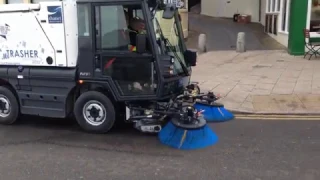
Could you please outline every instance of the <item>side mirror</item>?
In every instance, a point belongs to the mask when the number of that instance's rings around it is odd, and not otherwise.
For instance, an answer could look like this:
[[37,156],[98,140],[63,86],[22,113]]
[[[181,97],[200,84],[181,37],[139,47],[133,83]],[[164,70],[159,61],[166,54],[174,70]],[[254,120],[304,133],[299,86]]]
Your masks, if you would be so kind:
[[173,4],[167,4],[164,10],[162,17],[164,19],[172,19],[174,16],[176,10],[176,6]]
[[147,38],[146,34],[137,34],[136,37],[136,52],[139,53],[144,53],[146,52]]
[[169,77],[173,75],[174,71],[174,58],[172,56],[168,55],[163,55],[161,56],[160,57],[160,64],[159,62],[160,66],[161,74],[165,77]]
[[186,63],[190,65],[191,66],[196,66],[197,60],[197,52],[195,51],[187,50],[184,52],[184,56]]

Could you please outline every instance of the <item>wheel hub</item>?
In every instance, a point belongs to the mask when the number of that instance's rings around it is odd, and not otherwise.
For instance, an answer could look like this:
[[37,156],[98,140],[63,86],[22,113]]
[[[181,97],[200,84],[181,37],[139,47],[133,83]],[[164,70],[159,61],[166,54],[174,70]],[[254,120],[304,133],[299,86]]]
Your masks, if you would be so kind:
[[105,107],[99,102],[93,100],[86,103],[83,109],[83,115],[86,121],[90,124],[94,126],[98,126],[102,124],[106,119],[106,111]]
[[11,110],[10,107],[10,103],[8,99],[6,97],[2,96],[0,98],[0,115],[1,117],[5,117],[9,116]]
[[184,129],[198,129],[204,127],[206,124],[206,120],[201,116],[195,116],[194,113],[194,109],[190,107],[189,107],[182,111],[182,112],[179,117],[176,117],[172,119],[172,123],[175,125]]

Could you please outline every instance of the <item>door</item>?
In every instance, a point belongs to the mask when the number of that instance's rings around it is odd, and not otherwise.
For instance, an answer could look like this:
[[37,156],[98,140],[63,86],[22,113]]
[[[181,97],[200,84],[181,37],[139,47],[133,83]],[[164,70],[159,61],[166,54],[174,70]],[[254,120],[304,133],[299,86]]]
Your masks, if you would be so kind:
[[219,0],[218,16],[221,17],[230,17],[230,13],[232,6],[230,6],[231,2],[231,0]]
[[[148,49],[147,53],[141,54],[131,50],[133,49],[129,46],[135,46],[136,40],[136,33],[132,31],[144,25],[147,35],[149,32],[147,21],[144,21],[144,14],[142,10],[142,4],[139,3],[135,5],[122,3],[120,2],[116,4],[97,4],[93,5],[95,30],[94,50],[95,64],[94,76],[103,79],[109,80],[118,90],[120,96],[132,96],[155,95],[155,90],[154,86],[155,82],[153,56],[152,48]],[[129,27],[132,30],[128,30]]]
[[219,0],[220,2],[218,11],[219,13],[219,17],[221,17],[232,18],[235,13],[240,13],[240,10],[238,6],[242,6],[244,5],[243,2],[241,2],[234,0]]

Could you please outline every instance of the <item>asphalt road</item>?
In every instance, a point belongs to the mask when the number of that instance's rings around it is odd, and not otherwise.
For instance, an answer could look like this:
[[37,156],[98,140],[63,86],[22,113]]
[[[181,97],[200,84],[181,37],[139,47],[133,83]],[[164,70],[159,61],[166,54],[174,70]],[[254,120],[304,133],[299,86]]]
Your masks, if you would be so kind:
[[194,151],[180,151],[169,148],[159,143],[155,136],[141,134],[129,127],[119,128],[107,135],[95,135],[82,132],[73,121],[32,118],[23,118],[20,124],[12,126],[0,126],[0,180],[76,180],[80,179],[91,180],[151,180],[181,179],[186,180],[297,180],[320,180],[320,121],[278,121],[246,120],[235,120],[228,122],[210,125],[219,136],[219,143],[214,146],[205,149]]

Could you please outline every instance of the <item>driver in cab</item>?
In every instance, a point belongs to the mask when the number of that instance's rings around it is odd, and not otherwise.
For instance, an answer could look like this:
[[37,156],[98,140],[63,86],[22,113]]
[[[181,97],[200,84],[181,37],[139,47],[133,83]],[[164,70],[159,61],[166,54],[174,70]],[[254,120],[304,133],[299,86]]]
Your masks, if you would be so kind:
[[[131,19],[128,12],[124,10],[124,14],[125,16],[128,29],[129,42],[128,49],[129,51],[134,52],[136,51],[136,38],[137,34],[141,34],[146,33],[145,24],[145,22],[141,19],[136,17]],[[133,73],[131,78],[135,79],[134,80],[133,84],[133,89],[137,89],[142,90],[144,85],[144,87],[148,86],[148,84],[150,80],[150,75],[147,67],[143,67],[149,64],[147,64],[137,61],[136,64],[139,68],[143,68],[142,69],[137,71],[137,69],[134,69],[135,73]],[[139,80],[139,82],[135,81],[135,80]]]
[[143,20],[138,18],[130,18],[128,12],[126,11],[124,11],[125,16],[128,29],[129,39],[130,39],[130,43],[128,47],[129,50],[133,52],[136,51],[136,35],[141,33],[145,33],[145,24]]

